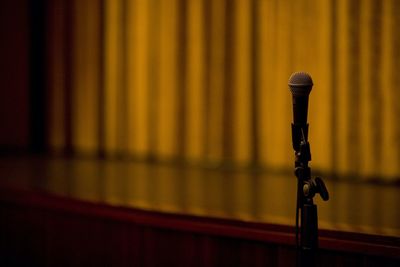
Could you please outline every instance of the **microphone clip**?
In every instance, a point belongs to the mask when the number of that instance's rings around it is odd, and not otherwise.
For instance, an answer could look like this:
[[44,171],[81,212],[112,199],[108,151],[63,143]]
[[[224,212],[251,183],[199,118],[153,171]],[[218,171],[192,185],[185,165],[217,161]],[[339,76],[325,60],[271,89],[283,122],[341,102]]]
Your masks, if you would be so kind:
[[300,145],[293,143],[293,147],[297,147],[299,149],[295,151],[295,175],[299,181],[299,188],[301,193],[304,198],[301,202],[302,203],[308,202],[311,203],[314,196],[318,193],[325,202],[329,199],[329,194],[324,182],[321,177],[311,178],[311,170],[309,166],[308,167],[308,162],[311,161],[311,151],[309,142],[307,140],[308,124],[301,126],[296,125],[292,124],[293,137],[296,133],[296,141],[298,141]]
[[295,151],[295,167],[297,167],[301,166],[305,168],[308,166],[308,162],[311,161],[311,152],[310,145],[308,141],[308,124],[301,125],[293,124],[292,122],[292,144]]
[[305,143],[308,143],[308,131],[309,125],[307,124],[296,124],[292,123],[291,125],[292,131],[292,144],[294,151],[299,152],[301,148],[301,145]]
[[300,147],[298,152],[296,152],[296,161],[298,161],[304,164],[305,165],[307,165],[303,163],[309,163],[307,162],[311,161],[311,153],[310,146],[309,142],[305,142],[303,140],[300,144]]

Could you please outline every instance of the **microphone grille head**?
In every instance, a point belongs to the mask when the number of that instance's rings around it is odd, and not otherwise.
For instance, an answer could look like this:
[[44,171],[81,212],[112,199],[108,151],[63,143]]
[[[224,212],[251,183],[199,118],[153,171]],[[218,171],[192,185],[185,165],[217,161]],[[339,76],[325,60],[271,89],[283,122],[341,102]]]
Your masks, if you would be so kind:
[[308,73],[304,72],[295,72],[290,76],[288,84],[292,93],[299,96],[308,96],[310,92],[313,85],[313,82],[311,77]]

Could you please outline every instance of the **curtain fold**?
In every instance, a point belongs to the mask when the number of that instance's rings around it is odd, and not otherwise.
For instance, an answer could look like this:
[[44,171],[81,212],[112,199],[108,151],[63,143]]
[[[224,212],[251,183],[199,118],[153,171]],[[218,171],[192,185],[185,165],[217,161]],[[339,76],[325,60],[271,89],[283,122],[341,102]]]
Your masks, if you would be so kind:
[[182,159],[187,161],[217,164],[226,163],[242,166],[263,166],[279,169],[291,169],[293,164],[291,141],[292,104],[287,82],[292,72],[302,70],[310,73],[314,81],[309,103],[310,140],[313,158],[311,165],[313,169],[341,175],[371,177],[392,180],[400,177],[400,98],[398,70],[400,62],[400,30],[395,26],[400,24],[400,4],[393,0],[367,0],[363,1],[331,0],[253,0],[249,1],[235,0],[81,0],[48,0],[47,16],[48,76],[48,144],[51,150],[110,156],[120,155],[159,160]]

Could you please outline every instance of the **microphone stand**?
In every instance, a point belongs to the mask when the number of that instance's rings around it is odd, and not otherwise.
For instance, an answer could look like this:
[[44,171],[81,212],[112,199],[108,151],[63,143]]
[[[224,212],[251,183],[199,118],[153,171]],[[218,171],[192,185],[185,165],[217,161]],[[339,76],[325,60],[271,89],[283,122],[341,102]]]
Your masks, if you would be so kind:
[[[317,207],[314,203],[313,198],[317,192],[325,202],[329,199],[329,194],[322,179],[318,177],[314,178],[311,178],[311,170],[307,163],[312,160],[311,159],[310,145],[308,141],[308,124],[298,125],[292,123],[292,137],[293,147],[295,151],[295,174],[298,180],[297,193],[296,222],[296,245],[298,253],[298,261],[301,267],[305,266],[309,267],[316,266],[316,253],[318,249],[318,228]],[[300,243],[299,240],[299,210],[300,212],[301,221],[300,228]]]

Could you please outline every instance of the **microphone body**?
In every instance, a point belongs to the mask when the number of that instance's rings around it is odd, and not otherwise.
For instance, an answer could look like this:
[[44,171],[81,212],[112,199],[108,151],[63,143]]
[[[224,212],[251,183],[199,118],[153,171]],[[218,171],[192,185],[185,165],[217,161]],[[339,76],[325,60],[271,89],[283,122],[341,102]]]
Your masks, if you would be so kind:
[[299,150],[301,140],[304,134],[304,142],[307,142],[308,134],[308,125],[307,121],[308,105],[309,94],[310,94],[313,84],[312,79],[310,75],[304,72],[296,72],[291,75],[288,83],[290,90],[292,94],[293,110],[292,137],[292,142],[294,150],[297,151]]

